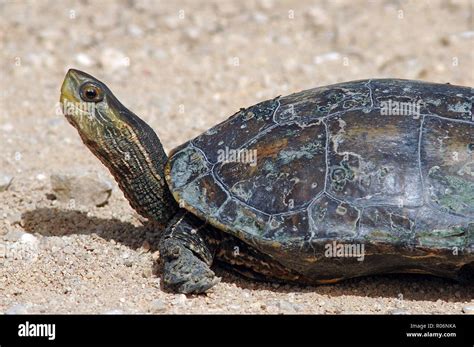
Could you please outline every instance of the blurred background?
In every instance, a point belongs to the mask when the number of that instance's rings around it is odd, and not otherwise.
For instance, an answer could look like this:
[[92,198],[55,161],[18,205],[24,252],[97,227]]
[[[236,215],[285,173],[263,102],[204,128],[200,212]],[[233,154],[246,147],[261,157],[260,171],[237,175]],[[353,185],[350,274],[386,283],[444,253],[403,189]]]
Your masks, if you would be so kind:
[[[311,1],[303,0],[281,1],[266,0],[134,1],[9,1],[1,0],[0,8],[0,182],[10,182],[0,197],[0,234],[8,234],[12,229],[53,235],[58,227],[62,234],[71,234],[65,216],[42,216],[28,219],[24,214],[42,208],[69,208],[50,198],[50,174],[82,168],[107,175],[107,171],[82,143],[76,132],[58,111],[59,90],[66,71],[72,67],[88,72],[107,84],[120,100],[155,129],[167,151],[224,120],[239,109],[279,95],[284,95],[310,88],[351,80],[386,77],[413,79],[470,86],[474,85],[474,57],[473,0],[371,1],[367,0]],[[117,218],[124,223],[139,225],[136,217],[119,191],[115,188],[108,204],[102,208],[74,205],[73,210],[81,209],[98,218]],[[12,287],[28,286],[18,277],[10,277]],[[102,240],[85,239],[85,243],[103,242],[101,247],[115,248]],[[8,308],[12,299],[0,298],[0,304]],[[76,219],[87,229],[93,222]],[[117,233],[130,225],[117,225]],[[44,272],[44,265],[37,264],[37,271]],[[71,235],[68,243],[80,242]],[[104,282],[114,283],[112,279],[105,277]],[[43,284],[52,291],[55,286]],[[444,310],[459,310],[453,306]],[[10,269],[19,269],[14,263]],[[54,217],[57,222],[48,223]]]
[[[124,104],[146,120],[157,130],[168,150],[230,116],[239,109],[269,98],[319,86],[350,80],[383,77],[415,79],[472,86],[474,78],[474,62],[473,1],[466,0],[368,1],[355,0],[335,1],[271,1],[229,1],[121,1],[1,1],[1,82],[2,122],[6,117],[16,126],[26,122],[28,129],[57,119],[54,110],[63,76],[69,67],[81,69],[106,82]],[[61,138],[73,136],[72,128],[60,128]],[[62,145],[55,138],[54,147]]]

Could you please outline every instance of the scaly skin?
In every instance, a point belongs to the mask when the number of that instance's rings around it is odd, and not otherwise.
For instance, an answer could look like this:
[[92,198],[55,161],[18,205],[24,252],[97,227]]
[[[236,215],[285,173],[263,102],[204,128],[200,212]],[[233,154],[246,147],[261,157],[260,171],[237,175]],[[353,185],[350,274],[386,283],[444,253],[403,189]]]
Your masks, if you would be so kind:
[[[152,129],[138,117],[121,104],[104,84],[88,74],[72,69],[67,73],[61,89],[61,102],[66,118],[76,128],[84,143],[101,161],[111,172],[133,208],[144,217],[164,225],[176,214],[178,207],[168,188],[164,178],[164,165],[168,159],[158,138]],[[89,83],[97,87],[103,98],[89,99],[80,94]]]

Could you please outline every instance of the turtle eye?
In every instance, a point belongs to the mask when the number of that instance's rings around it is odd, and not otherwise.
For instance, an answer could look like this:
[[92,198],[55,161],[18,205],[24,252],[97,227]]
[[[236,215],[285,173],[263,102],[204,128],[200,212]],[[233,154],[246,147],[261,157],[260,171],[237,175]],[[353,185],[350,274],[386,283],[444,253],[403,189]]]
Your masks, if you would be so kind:
[[83,100],[89,102],[99,102],[103,100],[103,92],[101,88],[97,85],[93,83],[89,82],[87,82],[81,86],[80,91],[80,95]]

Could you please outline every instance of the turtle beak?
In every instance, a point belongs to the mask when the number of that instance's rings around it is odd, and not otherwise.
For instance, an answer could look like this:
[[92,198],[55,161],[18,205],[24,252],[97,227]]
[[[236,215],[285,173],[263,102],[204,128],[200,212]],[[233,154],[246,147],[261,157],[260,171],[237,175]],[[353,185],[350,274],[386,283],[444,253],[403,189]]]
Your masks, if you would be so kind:
[[83,102],[80,96],[80,88],[84,82],[85,82],[89,79],[89,75],[81,71],[73,69],[70,69],[65,76],[61,89],[60,102],[63,113],[67,120],[75,127],[83,127],[89,123],[84,116],[90,115],[91,110],[87,107],[91,105],[90,104]]
[[78,93],[79,87],[81,83],[77,70],[70,69],[67,73],[64,79],[63,83],[61,87],[61,92],[60,101],[61,103],[68,102],[79,102]]

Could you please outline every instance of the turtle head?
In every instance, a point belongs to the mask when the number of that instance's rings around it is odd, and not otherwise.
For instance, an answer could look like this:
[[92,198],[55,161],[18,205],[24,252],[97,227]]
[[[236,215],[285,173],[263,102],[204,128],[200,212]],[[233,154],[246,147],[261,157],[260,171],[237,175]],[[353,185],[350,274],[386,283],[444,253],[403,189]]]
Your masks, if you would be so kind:
[[117,137],[126,135],[123,133],[127,128],[127,124],[134,115],[119,102],[106,85],[92,76],[84,72],[74,69],[70,69],[67,73],[61,88],[61,95],[60,100],[63,112],[67,119],[78,131],[87,146],[99,145],[104,146],[107,144],[107,137],[113,136]]
[[84,143],[109,169],[132,206],[141,214],[150,219],[164,223],[172,217],[176,210],[176,204],[164,180],[164,166],[167,160],[166,154],[156,133],[141,119],[121,104],[105,84],[88,74],[71,68],[67,73],[61,88],[60,102],[62,110],[67,119],[77,130]]

